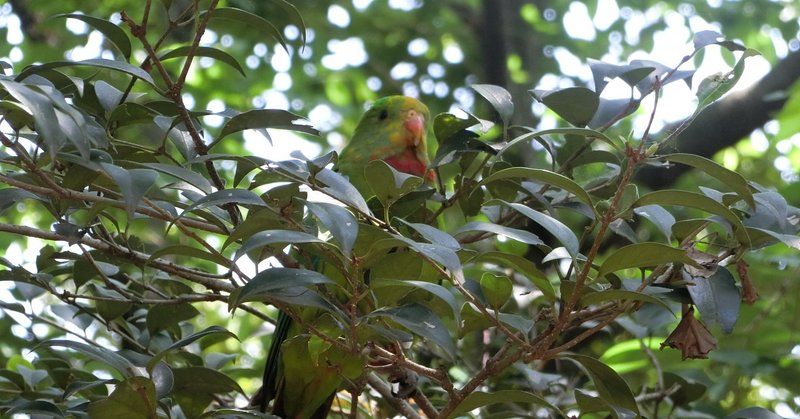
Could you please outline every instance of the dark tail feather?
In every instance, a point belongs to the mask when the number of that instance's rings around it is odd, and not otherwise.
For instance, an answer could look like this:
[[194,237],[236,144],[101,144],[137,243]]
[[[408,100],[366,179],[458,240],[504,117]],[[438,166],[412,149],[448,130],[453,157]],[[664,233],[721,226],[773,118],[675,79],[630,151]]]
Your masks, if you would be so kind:
[[286,340],[292,320],[289,316],[280,310],[265,366],[262,385],[263,396],[261,400],[260,411],[265,412],[270,401],[275,398],[277,390],[278,372],[278,368],[280,361],[282,343]]

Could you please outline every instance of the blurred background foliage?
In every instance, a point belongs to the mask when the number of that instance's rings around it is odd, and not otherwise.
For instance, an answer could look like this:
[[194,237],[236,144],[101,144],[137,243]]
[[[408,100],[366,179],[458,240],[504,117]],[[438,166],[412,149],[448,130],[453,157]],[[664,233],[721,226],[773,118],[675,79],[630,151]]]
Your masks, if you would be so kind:
[[[748,63],[749,86],[735,91],[698,117],[694,129],[688,131],[674,144],[677,150],[702,154],[745,176],[749,180],[779,191],[792,205],[800,206],[800,84],[795,82],[800,76],[800,8],[795,1],[748,1],[700,0],[672,2],[620,0],[573,1],[387,0],[320,1],[294,0],[306,22],[305,44],[295,24],[280,28],[287,42],[288,54],[275,40],[234,21],[213,25],[201,43],[227,51],[242,63],[244,75],[221,61],[203,57],[190,74],[185,100],[194,111],[280,107],[307,117],[323,133],[319,138],[278,133],[273,137],[274,145],[244,135],[241,142],[225,141],[220,152],[235,154],[250,150],[276,160],[299,148],[309,157],[332,148],[340,149],[367,102],[385,95],[401,93],[418,96],[436,113],[460,109],[484,115],[488,112],[467,85],[478,83],[498,84],[509,90],[517,103],[515,123],[543,128],[557,124],[555,116],[530,98],[529,89],[593,85],[585,60],[592,58],[614,63],[635,58],[653,59],[670,67],[689,51],[692,33],[711,28],[762,53],[755,64]],[[800,390],[800,328],[798,280],[800,257],[785,246],[773,246],[747,257],[760,298],[754,305],[744,307],[733,335],[720,336],[719,347],[706,361],[679,362],[675,353],[665,356],[665,367],[695,375],[710,387],[703,399],[709,413],[758,404],[786,416],[797,416]],[[129,0],[9,0],[0,7],[0,59],[12,63],[16,71],[31,63],[106,57],[118,53],[100,34],[80,22],[52,16],[77,11],[118,22],[120,10],[139,17],[144,2]],[[602,359],[626,375],[635,389],[637,374],[646,383],[648,372],[627,363],[641,347],[606,336],[592,342]],[[665,133],[692,110],[687,86],[665,91],[655,126]],[[8,315],[0,311],[0,361],[7,363],[29,344],[16,335]],[[688,188],[712,182],[703,173],[689,172],[680,177],[642,173],[642,184],[663,189],[675,185]],[[15,235],[0,234],[0,254],[14,263],[34,263],[40,248],[30,248]],[[228,0],[221,3],[280,21],[283,11],[269,2]],[[240,334],[257,333],[256,325],[210,310],[203,313],[208,324],[226,323]],[[646,102],[639,118],[627,119],[615,128],[617,136],[641,130],[649,110]],[[733,64],[732,56],[723,51],[703,53],[692,63],[701,68],[705,62]],[[6,223],[42,225],[35,213],[5,212]],[[188,42],[192,25],[172,33],[166,44]],[[183,10],[188,0],[164,1],[169,10]],[[523,161],[538,161],[544,157],[531,150],[517,157]],[[134,42],[134,63],[145,55]],[[211,127],[222,125],[209,115],[204,121]],[[249,353],[263,355],[263,348],[247,348]],[[40,340],[54,332],[41,330]],[[153,25],[167,24],[154,16]],[[153,30],[153,41],[162,31]]]

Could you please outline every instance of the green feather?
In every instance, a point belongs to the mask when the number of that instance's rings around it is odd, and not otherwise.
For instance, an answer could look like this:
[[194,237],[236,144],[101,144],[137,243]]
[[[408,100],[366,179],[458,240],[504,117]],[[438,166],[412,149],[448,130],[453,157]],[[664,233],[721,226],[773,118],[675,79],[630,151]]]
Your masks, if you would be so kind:
[[[430,124],[430,114],[428,108],[422,103],[415,99],[404,96],[388,96],[375,101],[368,111],[363,115],[356,128],[351,140],[342,151],[339,156],[338,169],[341,173],[349,177],[350,182],[363,194],[369,194],[369,190],[364,173],[364,169],[370,161],[379,159],[383,160],[409,153],[417,158],[423,168],[429,164],[427,153],[426,133]],[[411,110],[423,118],[423,125],[421,138],[416,146],[407,142],[411,134],[405,125],[406,117]],[[405,171],[403,167],[394,167],[398,170]]]

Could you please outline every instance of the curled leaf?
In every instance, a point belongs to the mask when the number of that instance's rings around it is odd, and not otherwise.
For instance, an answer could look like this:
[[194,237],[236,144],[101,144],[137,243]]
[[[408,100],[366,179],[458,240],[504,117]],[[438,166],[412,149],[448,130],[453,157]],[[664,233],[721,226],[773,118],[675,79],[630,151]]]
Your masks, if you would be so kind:
[[694,309],[690,307],[682,313],[682,320],[674,330],[661,345],[661,348],[668,346],[680,350],[684,360],[688,358],[697,359],[706,359],[709,352],[717,347],[717,341],[704,324],[694,317]]

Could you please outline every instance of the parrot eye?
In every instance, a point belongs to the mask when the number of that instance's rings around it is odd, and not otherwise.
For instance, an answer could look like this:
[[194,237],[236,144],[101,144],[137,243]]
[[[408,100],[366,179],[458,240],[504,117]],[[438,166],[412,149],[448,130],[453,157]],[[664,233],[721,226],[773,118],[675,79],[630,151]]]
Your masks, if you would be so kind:
[[388,112],[386,109],[382,109],[379,115],[379,120],[385,120],[387,117],[388,119]]

